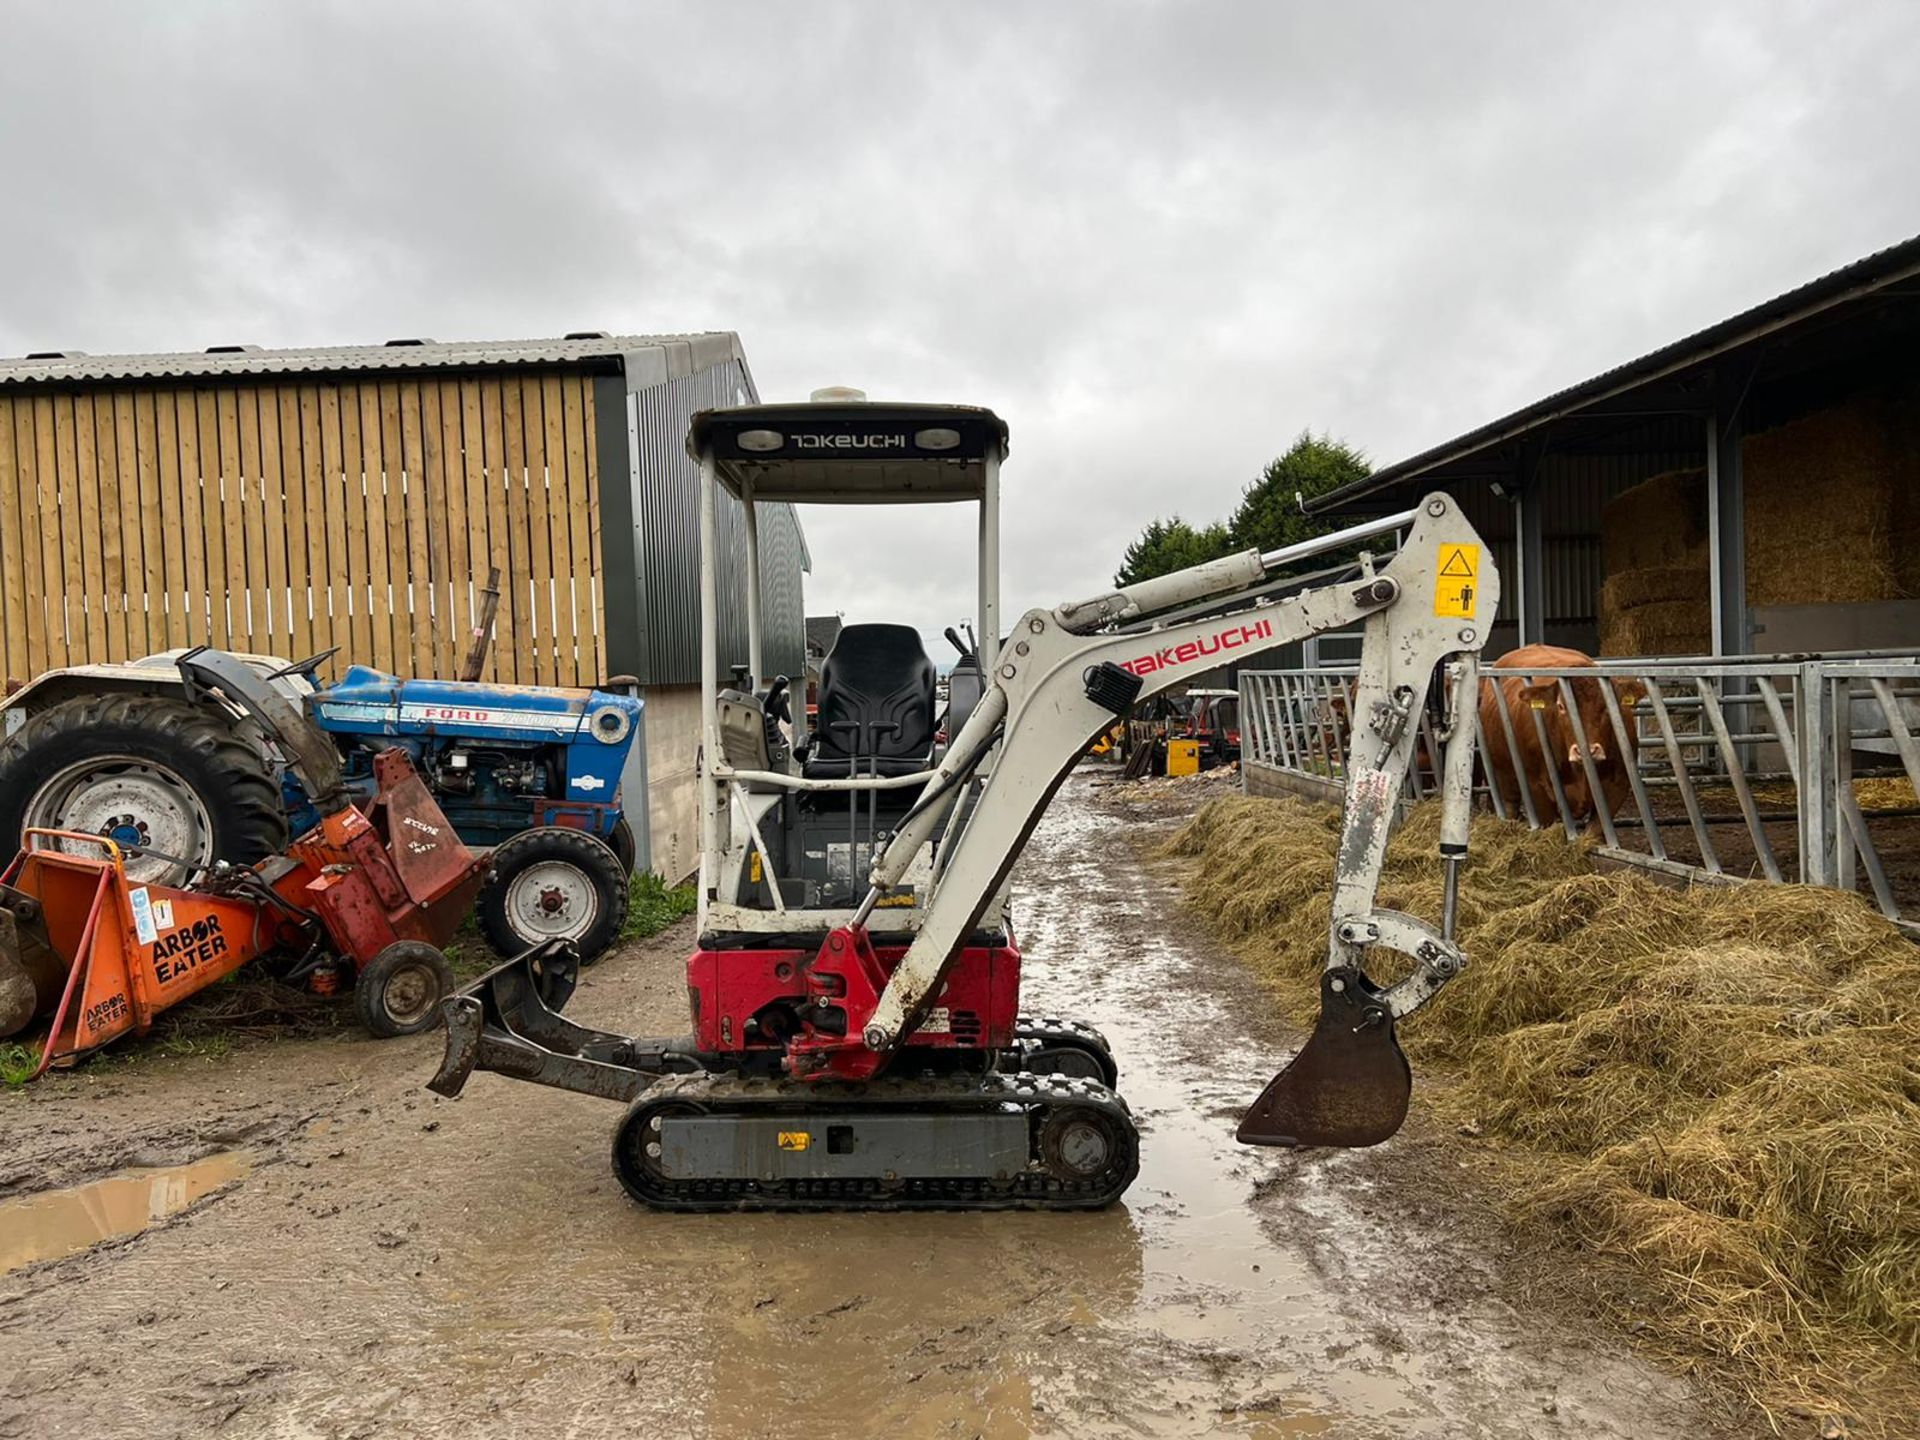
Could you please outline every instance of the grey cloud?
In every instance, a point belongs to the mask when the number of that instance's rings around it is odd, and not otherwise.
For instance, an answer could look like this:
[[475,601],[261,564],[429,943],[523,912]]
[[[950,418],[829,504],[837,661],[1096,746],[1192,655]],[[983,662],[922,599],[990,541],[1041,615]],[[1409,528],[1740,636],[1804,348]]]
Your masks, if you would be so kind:
[[[1097,589],[1126,541],[1153,513],[1214,517],[1301,427],[1329,428],[1388,461],[1920,229],[1920,97],[1902,72],[1920,39],[1920,12],[1904,0],[1841,6],[1729,3],[1681,6],[1132,4],[978,5],[114,5],[13,7],[0,81],[10,185],[0,244],[0,352],[66,345],[95,350],[553,333],[570,328],[737,328],[769,397],[843,381],[882,395],[988,402],[1012,422],[1004,550],[1010,609]],[[971,613],[972,520],[958,512],[890,519],[878,544],[854,515],[810,514],[814,608],[907,618],[930,633]]]

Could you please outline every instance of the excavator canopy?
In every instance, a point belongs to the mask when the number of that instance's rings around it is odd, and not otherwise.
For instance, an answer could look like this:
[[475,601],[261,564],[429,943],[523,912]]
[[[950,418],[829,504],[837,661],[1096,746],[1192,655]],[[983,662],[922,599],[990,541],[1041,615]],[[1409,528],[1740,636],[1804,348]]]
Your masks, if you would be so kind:
[[736,496],[753,495],[756,500],[800,503],[909,504],[980,501],[988,497],[993,474],[1008,451],[1008,427],[993,411],[981,407],[852,401],[736,407],[702,412],[693,418],[687,446],[696,460],[712,457],[719,480]]

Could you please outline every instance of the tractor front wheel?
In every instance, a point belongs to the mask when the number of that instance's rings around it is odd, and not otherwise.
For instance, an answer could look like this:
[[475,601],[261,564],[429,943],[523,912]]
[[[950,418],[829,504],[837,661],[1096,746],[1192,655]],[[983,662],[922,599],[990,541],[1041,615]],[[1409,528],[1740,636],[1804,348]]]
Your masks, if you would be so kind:
[[618,857],[603,841],[583,831],[558,827],[537,827],[518,834],[492,852],[492,872],[478,899],[477,916],[482,934],[495,952],[508,959],[550,940],[571,940],[585,965],[591,964],[617,941],[629,905],[628,876]]
[[421,1033],[441,1020],[441,1003],[453,990],[453,975],[446,957],[435,947],[419,941],[397,941],[382,950],[357,974],[353,997],[355,1012],[364,1027],[378,1039]]

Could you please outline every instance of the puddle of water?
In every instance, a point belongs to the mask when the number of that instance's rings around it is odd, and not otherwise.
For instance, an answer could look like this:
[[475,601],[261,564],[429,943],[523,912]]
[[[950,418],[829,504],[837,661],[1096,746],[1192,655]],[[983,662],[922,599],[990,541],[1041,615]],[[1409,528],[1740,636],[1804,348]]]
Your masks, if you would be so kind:
[[[1075,1013],[1104,1029],[1121,1064],[1120,1085],[1143,1129],[1141,1175],[1126,1199],[1138,1225],[1142,1272],[1138,1301],[1118,1323],[1138,1335],[1162,1337],[1182,1345],[1198,1374],[1160,1376],[1162,1394],[1213,1412],[1219,1431],[1263,1436],[1321,1434],[1343,1418],[1412,1422],[1421,1408],[1405,1368],[1379,1353],[1332,1307],[1304,1255],[1272,1242],[1249,1203],[1256,1180],[1271,1170],[1271,1159],[1232,1141],[1232,1125],[1287,1056],[1261,1048],[1199,973],[1158,910],[1173,899],[1152,887],[1131,852],[1113,844],[1108,819],[1077,793],[1056,806],[1036,831],[1029,854],[1043,866],[1044,886],[1015,885],[1015,913],[1030,1011]],[[1313,1363],[1332,1344],[1347,1346],[1359,1365]],[[1149,1433],[1187,1433],[1192,1410],[1164,1425],[1146,1424]]]
[[0,1274],[31,1263],[73,1255],[101,1242],[137,1233],[188,1208],[201,1198],[250,1172],[251,1158],[243,1152],[222,1152],[181,1166],[135,1169],[84,1185],[0,1203]]

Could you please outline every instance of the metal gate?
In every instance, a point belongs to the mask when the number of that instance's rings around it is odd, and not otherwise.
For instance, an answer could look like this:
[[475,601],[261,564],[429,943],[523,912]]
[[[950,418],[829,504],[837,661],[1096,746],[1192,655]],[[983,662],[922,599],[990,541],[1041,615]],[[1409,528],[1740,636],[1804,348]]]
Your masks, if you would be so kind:
[[[1920,937],[1920,652],[1857,655],[1607,660],[1593,667],[1552,667],[1497,672],[1558,686],[1592,794],[1603,788],[1588,740],[1636,758],[1626,769],[1631,794],[1616,815],[1601,804],[1588,825],[1606,858],[1695,879],[1789,881],[1864,890],[1886,916]],[[1241,680],[1243,759],[1248,790],[1280,788],[1336,800],[1345,786],[1353,670],[1349,667],[1242,672]],[[1491,707],[1515,771],[1518,805],[1509,803],[1485,773],[1486,737],[1476,713],[1476,793],[1491,812],[1574,837],[1582,832],[1555,765],[1545,767],[1553,806],[1538,806],[1521,765],[1513,725],[1538,726],[1541,754],[1553,753],[1542,711]],[[1622,705],[1612,684],[1602,685],[1608,734],[1587,736],[1571,682],[1596,677],[1640,682],[1646,699]],[[1436,787],[1439,746],[1426,717],[1407,782],[1408,799],[1421,799]]]

